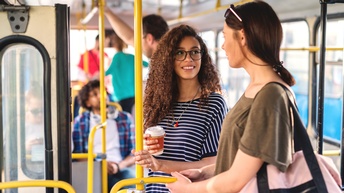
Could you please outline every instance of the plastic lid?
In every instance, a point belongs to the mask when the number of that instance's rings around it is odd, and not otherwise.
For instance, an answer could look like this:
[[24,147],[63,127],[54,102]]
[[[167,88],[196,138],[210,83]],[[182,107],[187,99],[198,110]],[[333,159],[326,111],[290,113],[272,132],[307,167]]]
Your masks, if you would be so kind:
[[160,126],[153,126],[155,127],[150,127],[146,129],[145,133],[148,134],[150,134],[152,136],[160,136],[165,135],[165,133],[164,129]]

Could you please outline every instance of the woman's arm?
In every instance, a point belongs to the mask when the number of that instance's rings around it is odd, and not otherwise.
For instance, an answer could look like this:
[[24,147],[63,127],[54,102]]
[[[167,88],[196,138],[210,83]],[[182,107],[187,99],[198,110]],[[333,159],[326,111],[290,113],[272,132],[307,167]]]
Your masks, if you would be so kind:
[[173,172],[172,175],[178,179],[177,182],[165,185],[171,190],[172,193],[181,193],[185,192],[190,193],[236,193],[240,191],[256,174],[260,168],[263,163],[261,159],[248,155],[244,153],[239,149],[233,164],[230,169],[207,180],[193,183],[185,177],[177,172]]
[[127,44],[133,46],[134,46],[134,30],[127,24],[122,20],[107,7],[104,7],[104,11],[105,15],[108,19],[108,20],[112,27],[120,38]]
[[135,158],[135,163],[140,165],[143,167],[148,168],[154,171],[162,171],[166,173],[168,173],[176,171],[180,171],[190,169],[198,169],[208,165],[214,164],[216,160],[216,156],[208,157],[202,159],[198,161],[193,162],[175,161],[157,159],[153,156],[146,150],[135,152],[133,149],[132,153],[134,154]]
[[208,165],[200,169],[191,169],[180,171],[179,173],[183,175],[189,179],[193,182],[201,181],[206,180],[214,176],[215,166],[215,164],[211,164],[213,165]]

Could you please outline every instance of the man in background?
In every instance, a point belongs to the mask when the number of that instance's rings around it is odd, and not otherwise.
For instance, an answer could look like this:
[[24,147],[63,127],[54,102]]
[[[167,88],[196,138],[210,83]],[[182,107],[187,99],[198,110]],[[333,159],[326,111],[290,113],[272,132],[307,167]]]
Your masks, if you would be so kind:
[[[144,55],[150,58],[156,49],[158,43],[161,38],[169,29],[166,21],[159,15],[152,14],[145,16],[142,20],[143,32],[143,36],[142,47]],[[107,7],[105,7],[105,15],[116,33],[125,43],[134,47],[134,30],[127,24],[122,20]]]
[[[121,112],[116,109],[108,107],[107,111],[106,142],[106,157],[108,173],[108,190],[110,191],[112,186],[122,179],[133,178],[135,177],[134,161],[131,152],[135,145],[135,132],[132,118],[129,113]],[[95,126],[101,123],[100,108],[100,84],[99,80],[92,80],[82,87],[82,88],[79,92],[78,97],[80,105],[87,110],[75,118],[72,135],[74,150],[73,148],[73,153],[87,153],[89,148],[88,145],[88,140],[91,129]],[[93,149],[95,154],[102,152],[101,133],[100,129],[96,131],[94,138],[94,145]]]

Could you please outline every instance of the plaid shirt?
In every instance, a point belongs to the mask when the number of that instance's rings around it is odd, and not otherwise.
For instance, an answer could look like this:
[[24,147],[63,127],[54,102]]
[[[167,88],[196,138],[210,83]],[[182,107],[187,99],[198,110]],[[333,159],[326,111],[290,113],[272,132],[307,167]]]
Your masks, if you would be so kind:
[[[125,112],[119,112],[117,118],[113,119],[116,121],[119,136],[120,152],[123,159],[131,154],[131,150],[134,149],[135,143],[135,133],[134,126],[132,120],[131,115]],[[87,111],[76,117],[74,123],[73,138],[74,148],[73,153],[88,153],[88,138],[90,131],[90,113],[91,112]]]

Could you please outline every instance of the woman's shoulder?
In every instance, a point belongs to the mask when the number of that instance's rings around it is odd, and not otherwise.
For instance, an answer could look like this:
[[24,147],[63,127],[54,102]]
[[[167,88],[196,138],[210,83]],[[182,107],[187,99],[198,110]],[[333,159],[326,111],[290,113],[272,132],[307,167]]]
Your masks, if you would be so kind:
[[225,102],[224,98],[222,94],[216,92],[211,92],[213,93],[210,93],[208,98],[210,99],[208,100],[220,101]]
[[278,82],[270,82],[266,84],[265,84],[257,94],[268,96],[277,96],[282,94],[280,93],[284,93],[286,92],[285,88],[286,89],[290,90],[289,89],[287,86],[282,83]]
[[214,92],[210,93],[210,94],[208,98],[208,104],[211,105],[221,106],[223,108],[227,108],[227,104],[223,96],[223,95],[220,94],[215,92]]
[[261,105],[265,104],[275,105],[278,103],[283,104],[281,103],[286,103],[288,100],[287,90],[291,90],[288,87],[280,83],[272,82],[270,82],[263,86],[259,92],[256,95],[254,100],[256,101],[260,101],[257,103],[261,103]]

